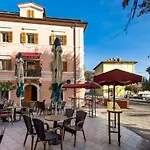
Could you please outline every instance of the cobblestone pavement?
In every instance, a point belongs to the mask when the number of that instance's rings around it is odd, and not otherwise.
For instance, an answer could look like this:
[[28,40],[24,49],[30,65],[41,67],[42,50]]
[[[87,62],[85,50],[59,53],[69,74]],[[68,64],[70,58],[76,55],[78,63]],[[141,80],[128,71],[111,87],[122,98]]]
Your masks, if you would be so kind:
[[[138,148],[141,149],[146,150],[150,150],[150,106],[147,104],[135,103],[137,104],[132,104],[129,109],[124,109],[122,114],[121,115],[121,126],[123,126],[134,132],[144,138],[144,139],[140,147]],[[98,115],[99,115],[103,118],[107,119],[107,113],[106,108],[102,107],[97,111]]]

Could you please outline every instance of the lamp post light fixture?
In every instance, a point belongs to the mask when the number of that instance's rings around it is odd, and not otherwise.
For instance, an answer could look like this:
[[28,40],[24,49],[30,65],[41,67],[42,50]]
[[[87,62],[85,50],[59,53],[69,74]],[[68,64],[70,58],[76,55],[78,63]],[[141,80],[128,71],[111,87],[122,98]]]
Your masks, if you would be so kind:
[[39,86],[41,87],[42,86],[41,77],[39,80]]

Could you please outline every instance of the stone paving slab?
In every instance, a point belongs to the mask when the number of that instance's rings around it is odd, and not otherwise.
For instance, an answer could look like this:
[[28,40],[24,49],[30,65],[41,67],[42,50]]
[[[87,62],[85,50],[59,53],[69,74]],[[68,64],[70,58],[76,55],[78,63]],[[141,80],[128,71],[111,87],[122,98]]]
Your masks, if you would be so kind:
[[[93,118],[89,118],[87,115],[84,128],[87,140],[86,142],[84,141],[82,133],[78,132],[77,135],[77,140],[76,147],[73,147],[73,145],[74,137],[70,134],[66,132],[64,141],[63,142],[63,146],[64,150],[138,150],[138,148],[141,142],[142,138],[129,130],[123,127],[121,127],[121,145],[119,148],[117,140],[117,136],[116,134],[112,134],[112,144],[108,144],[108,132],[107,123],[106,119],[99,117]],[[0,146],[0,150],[30,150],[31,139],[29,135],[27,142],[25,146],[23,146],[23,142],[25,137],[26,132],[26,128],[22,119],[20,122],[17,122],[12,125],[6,122],[5,123],[1,123],[0,126],[4,126],[6,127],[6,131],[4,137]],[[54,150],[60,150],[60,145],[48,147],[50,146],[48,144],[47,146],[47,150],[49,149]],[[43,149],[43,147],[42,143],[38,143],[37,148],[37,150],[39,150]],[[43,120],[44,116],[34,116]],[[48,122],[49,123],[52,127],[52,122]]]
[[[139,135],[143,138],[144,138],[140,144],[139,146],[139,150],[150,150],[150,117],[149,119],[150,113],[150,106],[148,105],[142,105],[139,103],[135,103],[137,104],[130,104],[130,108],[128,109],[123,109],[123,113],[121,115],[121,125],[134,132]],[[97,110],[97,115],[105,119],[107,119],[107,111],[105,107],[103,106],[102,106],[98,109]]]

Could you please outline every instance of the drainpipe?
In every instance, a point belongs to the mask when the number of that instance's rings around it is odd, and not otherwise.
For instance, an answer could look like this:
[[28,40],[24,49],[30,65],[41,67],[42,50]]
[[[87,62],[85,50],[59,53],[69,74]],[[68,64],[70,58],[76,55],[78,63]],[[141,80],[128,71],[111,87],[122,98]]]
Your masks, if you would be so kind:
[[[74,84],[76,84],[76,22],[74,22],[73,29],[73,46],[74,48],[73,47],[74,53]],[[76,88],[74,88],[74,109],[76,109],[76,98],[75,100],[76,96]]]

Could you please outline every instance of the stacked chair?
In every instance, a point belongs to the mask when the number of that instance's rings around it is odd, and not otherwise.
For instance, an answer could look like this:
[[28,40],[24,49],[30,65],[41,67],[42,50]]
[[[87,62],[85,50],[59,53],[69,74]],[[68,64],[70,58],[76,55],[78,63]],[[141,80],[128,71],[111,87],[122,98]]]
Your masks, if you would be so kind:
[[37,101],[37,114],[41,115],[42,111],[44,115],[46,111],[45,102],[46,100],[41,101],[43,102]]

